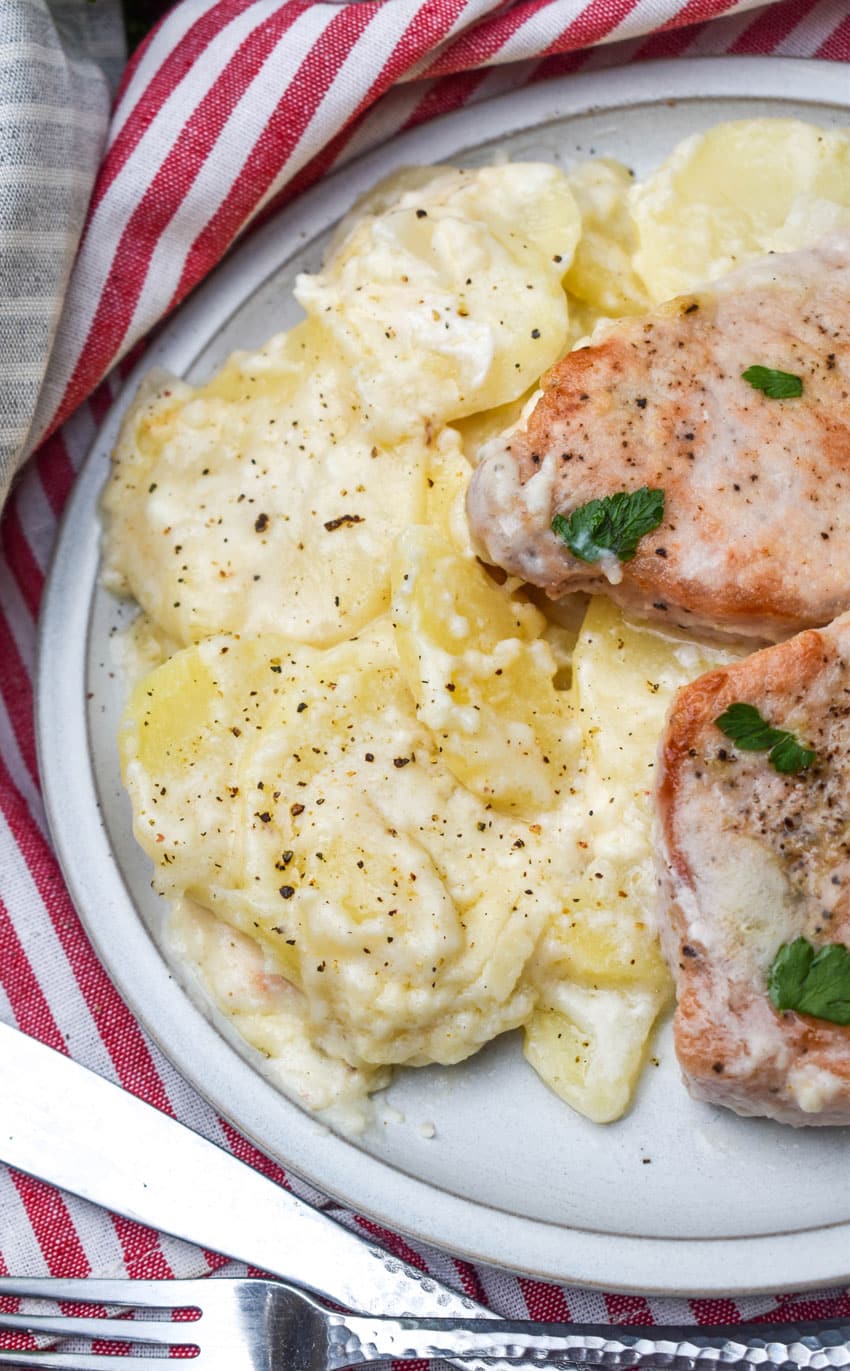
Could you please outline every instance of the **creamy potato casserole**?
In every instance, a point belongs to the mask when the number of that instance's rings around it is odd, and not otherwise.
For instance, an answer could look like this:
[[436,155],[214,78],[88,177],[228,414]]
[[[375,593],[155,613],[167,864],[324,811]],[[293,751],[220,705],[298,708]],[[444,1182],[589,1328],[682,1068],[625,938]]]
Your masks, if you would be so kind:
[[626,1110],[673,986],[657,940],[650,794],[659,738],[674,691],[704,672],[736,661],[743,647],[628,617],[605,596],[570,595],[556,603],[477,560],[464,513],[470,473],[490,444],[529,411],[542,373],[587,338],[763,255],[801,248],[850,223],[850,136],[787,120],[729,123],[685,141],[643,182],[615,160],[594,160],[567,171],[540,163],[410,169],[375,188],[342,223],[320,272],[297,280],[304,320],[255,351],[236,353],[204,386],[153,373],[126,417],[103,499],[106,585],[141,607],[131,632],[131,689],[119,745],[138,840],[153,862],[155,886],[170,903],[170,937],[178,955],[199,969],[214,1002],[265,1060],[268,1073],[307,1107],[354,1124],[395,1067],[459,1062],[504,1031],[521,1030],[530,1067],[576,1111],[604,1123]]

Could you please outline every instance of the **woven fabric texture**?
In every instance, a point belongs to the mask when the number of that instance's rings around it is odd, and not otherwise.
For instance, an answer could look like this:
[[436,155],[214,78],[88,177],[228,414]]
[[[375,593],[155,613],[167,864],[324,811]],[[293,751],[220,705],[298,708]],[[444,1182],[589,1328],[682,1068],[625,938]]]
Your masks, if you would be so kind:
[[7,344],[0,367],[0,490],[4,490],[24,451],[53,348],[62,307],[108,129],[111,99],[106,70],[124,50],[117,14],[87,10],[76,21],[65,4],[51,12],[44,2],[0,8],[0,189],[0,315]]
[[[33,721],[33,675],[39,607],[58,519],[91,439],[146,333],[184,298],[247,229],[350,158],[434,116],[555,75],[651,58],[734,53],[850,60],[850,18],[843,0],[538,0],[368,0],[346,5],[288,0],[181,0],[147,39],[124,71],[110,116],[110,83],[121,63],[117,5],[11,0],[0,8],[0,308],[4,345],[0,365],[0,486],[3,494],[26,455],[0,523],[0,1020],[16,1025],[165,1110],[356,1228],[375,1234],[374,1226],[331,1205],[256,1152],[179,1078],[123,1005],[88,943],[51,850],[37,774]],[[152,1232],[0,1167],[0,1271],[28,1274],[191,1275],[223,1266],[220,1258]],[[776,1320],[850,1314],[850,1296],[844,1291],[777,1299],[672,1301],[566,1289],[475,1267],[384,1232],[377,1235],[407,1260],[506,1313],[565,1319],[730,1322],[759,1313]]]

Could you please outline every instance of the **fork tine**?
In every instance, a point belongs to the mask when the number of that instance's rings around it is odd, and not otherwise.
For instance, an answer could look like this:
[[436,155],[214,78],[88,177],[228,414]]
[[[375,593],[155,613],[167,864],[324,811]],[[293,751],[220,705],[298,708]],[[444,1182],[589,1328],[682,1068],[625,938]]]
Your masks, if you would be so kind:
[[155,1360],[161,1361],[163,1367],[166,1359],[157,1359],[105,1355],[64,1353],[40,1350],[36,1351],[0,1351],[0,1367],[13,1367],[17,1371],[26,1371],[30,1368],[41,1371],[136,1371],[141,1368],[145,1371],[153,1366]]
[[8,1296],[59,1301],[73,1301],[89,1304],[139,1308],[159,1308],[166,1309],[189,1306],[202,1307],[204,1292],[209,1292],[209,1282],[202,1280],[141,1280],[81,1278],[21,1278],[8,1276],[0,1278],[0,1296]]
[[186,1336],[184,1332],[194,1329],[199,1321],[183,1322],[78,1317],[46,1314],[5,1314],[0,1311],[0,1329],[18,1330],[60,1337],[109,1338],[119,1341],[144,1342],[167,1346],[190,1343],[198,1346],[197,1340]]

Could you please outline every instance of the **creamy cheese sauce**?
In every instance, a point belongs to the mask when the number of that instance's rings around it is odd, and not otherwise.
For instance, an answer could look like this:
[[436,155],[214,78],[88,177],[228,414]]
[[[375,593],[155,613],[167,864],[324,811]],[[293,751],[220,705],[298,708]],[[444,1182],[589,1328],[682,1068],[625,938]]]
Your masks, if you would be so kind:
[[[322,271],[296,284],[306,321],[255,351],[237,354],[203,387],[153,375],[127,417],[105,496],[105,583],[143,608],[122,652],[133,690],[120,745],[138,840],[154,862],[156,887],[171,901],[170,937],[176,957],[198,968],[214,1001],[282,1088],[345,1128],[364,1126],[367,1096],[387,1083],[392,1066],[460,1061],[498,1033],[521,1026],[530,1063],[556,1092],[591,1119],[610,1120],[627,1108],[655,1018],[670,998],[670,980],[657,948],[650,795],[663,713],[678,686],[731,657],[726,651],[632,623],[602,599],[581,611],[540,613],[511,578],[498,585],[477,566],[462,510],[471,462],[486,460],[496,471],[486,516],[497,549],[551,509],[553,461],[520,487],[502,427],[536,399],[540,373],[608,316],[639,312],[659,298],[657,242],[669,240],[695,144],[641,189],[618,163],[593,163],[569,176],[544,164],[405,172],[373,191],[343,224]],[[701,244],[680,228],[690,288],[764,246],[750,219],[724,245],[720,210]],[[808,214],[799,196],[774,230],[788,237],[833,215],[822,195]],[[741,900],[767,897],[782,910],[785,886],[760,864]],[[795,1085],[803,1109],[828,1099],[830,1083],[809,1073]],[[613,559],[602,570],[615,585],[622,569]],[[729,930],[746,907],[725,913]],[[554,535],[543,556],[562,553]]]

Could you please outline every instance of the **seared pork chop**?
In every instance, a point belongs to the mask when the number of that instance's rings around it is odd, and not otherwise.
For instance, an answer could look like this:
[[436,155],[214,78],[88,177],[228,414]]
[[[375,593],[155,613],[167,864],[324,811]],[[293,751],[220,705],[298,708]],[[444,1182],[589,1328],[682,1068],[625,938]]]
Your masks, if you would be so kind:
[[[659,823],[658,859],[662,894],[662,943],[677,984],[676,1051],[691,1094],[744,1114],[765,1115],[796,1125],[850,1123],[850,1027],[789,1008],[775,1008],[768,991],[770,971],[779,950],[804,938],[813,949],[850,943],[850,614],[821,631],[811,630],[695,680],[675,696],[661,744],[656,800]],[[789,762],[768,749],[769,734],[758,751],[745,751],[727,736],[732,704],[753,706],[767,723],[815,752],[796,756],[806,767],[791,775],[776,768]],[[833,977],[828,993],[842,989]]]
[[[696,294],[669,302],[650,315],[610,324],[593,344],[565,356],[542,380],[543,392],[524,424],[486,445],[469,490],[467,515],[481,558],[544,589],[554,599],[574,590],[604,591],[628,609],[690,629],[708,628],[721,634],[776,642],[805,627],[823,625],[850,606],[850,234],[834,234],[814,248],[758,260]],[[645,487],[665,493],[661,525],[641,538],[632,560],[581,561],[551,529],[553,515],[568,515],[591,501]],[[802,395],[774,399],[742,377],[754,366],[779,371],[802,381]]]

